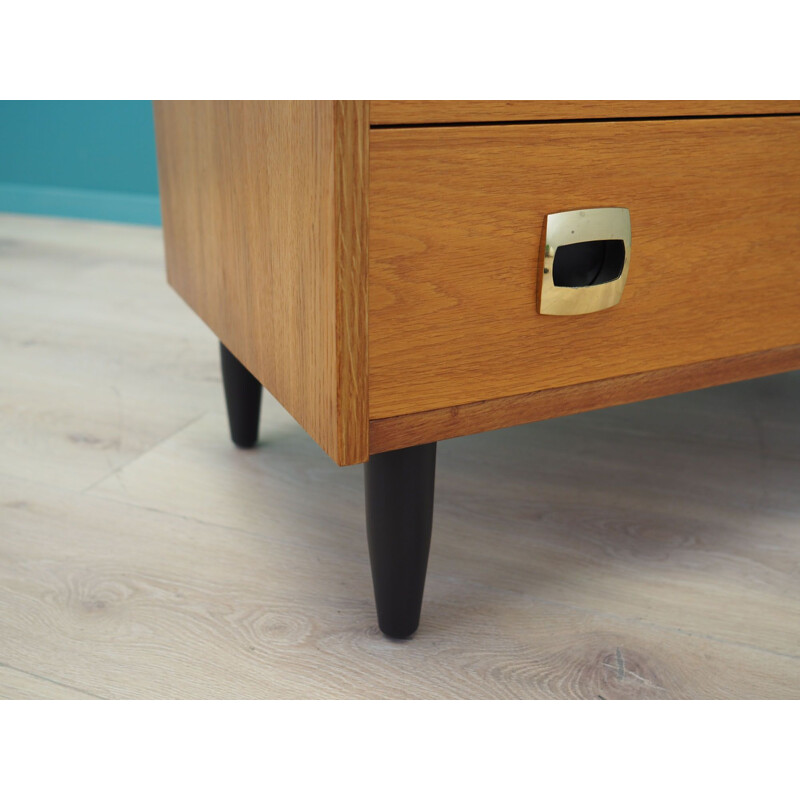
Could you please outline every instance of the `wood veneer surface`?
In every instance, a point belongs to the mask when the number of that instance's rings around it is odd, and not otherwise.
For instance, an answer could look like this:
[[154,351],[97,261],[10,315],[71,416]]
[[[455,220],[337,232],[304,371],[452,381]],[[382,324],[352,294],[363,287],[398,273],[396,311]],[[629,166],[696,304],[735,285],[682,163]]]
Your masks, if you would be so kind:
[[340,465],[367,459],[366,320],[367,103],[342,101],[176,102],[156,102],[155,113],[168,276],[170,283],[224,343]]
[[[775,117],[416,129],[371,130],[369,322],[370,417],[374,420],[439,409],[800,344],[800,294],[796,290],[800,258],[800,117]],[[538,259],[545,215],[553,211],[623,205],[631,211],[632,259],[622,303],[610,310],[576,317],[542,316],[536,310]]]
[[370,424],[370,450],[374,453],[548,419],[664,396],[777,373],[800,369],[800,345],[768,351],[579,384],[410,414],[396,417],[372,420]]

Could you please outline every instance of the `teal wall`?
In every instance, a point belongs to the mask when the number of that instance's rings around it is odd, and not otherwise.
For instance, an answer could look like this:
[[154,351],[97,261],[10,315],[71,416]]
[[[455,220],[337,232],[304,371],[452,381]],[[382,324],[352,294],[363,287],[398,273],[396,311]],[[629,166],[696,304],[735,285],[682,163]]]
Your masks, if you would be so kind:
[[0,212],[73,217],[159,225],[160,215],[152,107],[150,101],[0,101]]

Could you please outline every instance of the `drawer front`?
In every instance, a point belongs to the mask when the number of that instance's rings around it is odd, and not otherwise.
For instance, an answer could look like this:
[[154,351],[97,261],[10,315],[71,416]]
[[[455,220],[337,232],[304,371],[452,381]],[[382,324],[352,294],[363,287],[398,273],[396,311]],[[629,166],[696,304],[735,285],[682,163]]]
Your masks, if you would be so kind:
[[[800,117],[772,118],[702,119],[372,130],[370,136],[369,354],[370,418],[378,419],[744,354],[800,343]],[[632,246],[627,283],[619,306],[582,316],[547,316],[537,313],[538,263],[545,218],[550,212],[619,205],[630,209]]]

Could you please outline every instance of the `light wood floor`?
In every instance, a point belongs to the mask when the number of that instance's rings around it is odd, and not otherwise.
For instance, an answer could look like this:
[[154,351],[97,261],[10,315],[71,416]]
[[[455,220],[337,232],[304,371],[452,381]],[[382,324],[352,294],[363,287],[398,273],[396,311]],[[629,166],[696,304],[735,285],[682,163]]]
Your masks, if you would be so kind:
[[365,538],[361,467],[337,469],[270,396],[263,403],[261,448],[244,453],[228,444],[215,338],[165,284],[160,229],[0,215],[0,695],[10,698],[800,698],[800,373],[790,374],[441,443],[432,552],[421,628],[411,642],[387,642],[376,629]]

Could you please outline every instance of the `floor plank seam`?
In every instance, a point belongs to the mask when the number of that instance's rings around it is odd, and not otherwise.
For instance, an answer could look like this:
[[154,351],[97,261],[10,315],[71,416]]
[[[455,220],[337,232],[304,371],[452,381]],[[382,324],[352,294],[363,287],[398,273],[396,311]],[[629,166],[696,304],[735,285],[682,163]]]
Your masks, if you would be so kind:
[[116,475],[123,470],[133,465],[143,457],[149,454],[163,444],[181,433],[192,425],[203,419],[210,412],[204,411],[181,426],[152,444],[149,448],[135,455],[128,461],[118,466],[80,490],[75,490],[80,494],[92,494],[92,496],[96,496],[92,491],[95,487]]
[[260,542],[272,543],[280,547],[285,547],[297,552],[307,553],[310,547],[326,552],[335,553],[348,560],[352,560],[356,563],[368,562],[367,546],[364,542],[363,557],[347,553],[338,547],[316,544],[311,545],[295,540],[287,539],[280,535],[273,535],[265,531],[255,531],[222,523],[205,520],[192,516],[143,504],[123,498],[92,492],[90,496],[96,499],[129,507],[171,518],[180,520],[203,528],[222,531],[233,534],[242,535]]
[[86,695],[91,698],[101,700],[106,699],[87,690],[47,677],[43,675],[19,668],[5,662],[0,662],[1,667],[35,678],[60,687]]

